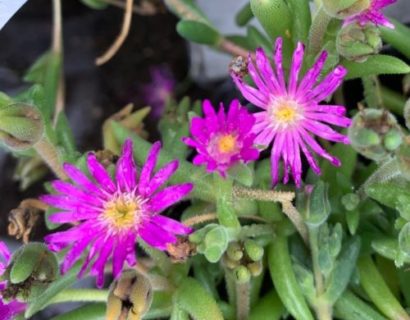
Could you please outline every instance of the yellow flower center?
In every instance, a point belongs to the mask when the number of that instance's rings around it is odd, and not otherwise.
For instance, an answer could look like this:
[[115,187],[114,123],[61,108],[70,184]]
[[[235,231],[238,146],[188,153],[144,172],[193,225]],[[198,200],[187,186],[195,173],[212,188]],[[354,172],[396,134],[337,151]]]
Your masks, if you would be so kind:
[[235,150],[236,144],[236,140],[237,140],[236,136],[235,136],[231,134],[228,134],[221,137],[220,137],[217,143],[218,149],[219,152],[224,153],[229,153]]
[[126,194],[122,194],[107,202],[104,207],[103,216],[104,220],[113,228],[117,231],[129,229],[139,223],[140,217],[142,213],[142,207],[141,199],[132,195]]
[[277,121],[287,123],[293,122],[296,116],[296,111],[293,106],[290,106],[285,104],[285,105],[279,107],[279,109],[274,112]]
[[299,122],[299,120],[303,119],[304,108],[298,102],[288,98],[280,98],[272,102],[268,111],[271,117],[273,127],[279,130],[283,130]]

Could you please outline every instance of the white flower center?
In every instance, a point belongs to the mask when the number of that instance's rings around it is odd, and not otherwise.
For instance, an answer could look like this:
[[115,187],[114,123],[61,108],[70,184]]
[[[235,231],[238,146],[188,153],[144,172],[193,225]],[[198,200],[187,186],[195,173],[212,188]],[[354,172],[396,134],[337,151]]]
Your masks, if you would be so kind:
[[284,130],[297,124],[300,120],[304,118],[304,109],[299,103],[292,99],[286,98],[281,98],[273,100],[268,109],[268,113],[272,121],[272,126],[277,130]]

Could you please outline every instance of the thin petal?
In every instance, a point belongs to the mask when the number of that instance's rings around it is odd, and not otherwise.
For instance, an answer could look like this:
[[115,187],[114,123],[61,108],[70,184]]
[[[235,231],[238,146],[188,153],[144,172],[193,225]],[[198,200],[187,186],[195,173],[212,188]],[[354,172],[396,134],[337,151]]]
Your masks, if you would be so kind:
[[87,163],[88,169],[90,173],[98,183],[99,183],[100,187],[109,193],[113,193],[117,190],[112,180],[107,171],[104,167],[96,158],[95,154],[91,153],[87,156]]
[[151,218],[151,222],[155,223],[155,224],[163,229],[168,232],[181,235],[185,235],[190,234],[193,230],[193,229],[187,226],[186,226],[182,223],[170,218],[161,215],[157,215]]
[[153,212],[160,212],[170,206],[179,201],[189,193],[193,189],[193,185],[189,183],[185,183],[187,184],[174,185],[166,188],[159,192],[151,198],[149,202],[150,210]]
[[129,192],[135,188],[136,184],[136,178],[137,174],[136,165],[134,161],[133,154],[133,148],[131,139],[127,139],[124,144],[121,156],[117,162],[116,171],[116,181],[119,188],[124,192]]
[[160,150],[161,146],[161,142],[157,142],[152,145],[152,146],[150,150],[145,163],[143,167],[142,168],[138,187],[140,195],[146,195],[147,188],[153,172],[156,166],[157,160]]

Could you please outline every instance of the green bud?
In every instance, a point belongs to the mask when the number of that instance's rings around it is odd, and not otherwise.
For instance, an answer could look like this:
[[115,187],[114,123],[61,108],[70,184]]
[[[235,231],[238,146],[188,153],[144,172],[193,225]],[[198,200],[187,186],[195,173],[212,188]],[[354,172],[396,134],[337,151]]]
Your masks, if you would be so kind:
[[342,205],[343,204],[346,209],[346,210],[351,211],[355,209],[356,209],[360,202],[360,199],[358,195],[354,193],[350,193],[345,195],[341,198]]
[[8,147],[13,150],[24,150],[30,148],[42,138],[44,130],[44,125],[42,117],[39,110],[36,107],[20,103],[9,105],[0,108],[0,140]]
[[239,262],[231,259],[226,255],[225,254],[222,261],[224,266],[231,270],[239,266],[240,264]]
[[217,225],[209,231],[207,233],[205,237],[204,242],[206,246],[211,246],[215,245],[217,246],[224,247],[226,250],[228,243],[228,237],[227,232],[223,226]]
[[340,30],[337,36],[336,43],[337,50],[339,54],[349,60],[357,62],[365,62],[370,55],[378,54],[382,46],[382,41],[379,28],[378,28],[372,24],[367,24],[363,27],[356,23],[346,25]]
[[56,279],[58,272],[58,263],[54,254],[46,248],[48,247],[41,243],[32,242],[20,248],[13,256],[13,258],[7,270],[8,280],[14,284],[18,284],[30,279],[42,282],[48,282]]
[[402,136],[403,136],[402,132],[396,129],[392,129],[384,136],[384,140],[383,142],[386,149],[390,151],[394,151],[395,150],[402,144],[403,140]]
[[238,242],[233,242],[229,244],[227,251],[227,255],[229,258],[230,259],[234,261],[238,261],[242,259],[243,255],[243,252],[241,247]]
[[263,258],[264,250],[256,241],[250,239],[246,239],[248,240],[245,240],[244,245],[245,251],[249,258],[253,261],[258,261],[262,259]]
[[335,18],[340,19],[345,19],[353,16],[367,9],[370,5],[370,0],[323,0],[322,3],[324,8],[329,15]]
[[[391,113],[386,110],[368,108],[358,112],[354,117],[351,125],[348,130],[348,134],[352,147],[363,156],[378,162],[382,161],[390,157],[392,151],[388,148],[394,147],[394,144],[397,144],[397,136],[394,130],[400,132],[400,128],[395,117]],[[386,135],[387,137],[387,148],[384,143]]]
[[304,194],[300,196],[299,205],[304,216],[304,220],[306,224],[310,227],[318,227],[325,222],[330,212],[330,204],[328,198],[328,185],[323,182],[324,181],[319,181],[315,186],[309,185],[305,187]]
[[112,283],[107,303],[106,319],[119,320],[123,319],[134,320],[142,319],[144,315],[149,309],[152,303],[153,297],[153,288],[148,278],[138,273],[134,270],[127,270],[122,273],[120,278]]
[[248,269],[244,266],[241,265],[236,268],[233,271],[235,279],[240,284],[249,282],[251,275]]
[[218,45],[222,38],[218,31],[208,24],[196,21],[190,20],[182,20],[178,22],[176,29],[178,33],[183,37],[190,41],[202,44],[210,45],[214,46]]
[[252,276],[255,277],[260,276],[263,270],[263,264],[261,260],[258,260],[260,261],[249,263],[247,266],[247,268]]

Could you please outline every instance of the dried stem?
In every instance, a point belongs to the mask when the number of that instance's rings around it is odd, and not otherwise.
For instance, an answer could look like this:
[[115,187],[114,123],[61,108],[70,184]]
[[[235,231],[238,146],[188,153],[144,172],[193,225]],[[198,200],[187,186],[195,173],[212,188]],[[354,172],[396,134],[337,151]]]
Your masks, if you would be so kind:
[[130,28],[132,19],[133,7],[133,0],[126,0],[126,4],[121,32],[117,37],[114,42],[108,50],[101,56],[96,59],[96,65],[100,66],[100,65],[104,64],[110,60],[116,53],[122,45],[128,35]]
[[[224,38],[220,43],[218,46],[219,49],[228,53],[234,56],[240,56],[247,57],[249,53],[249,51],[244,48],[239,46],[231,41]],[[255,59],[255,55],[253,54],[251,54],[252,58]]]
[[[138,5],[133,5],[132,12],[136,14],[147,16],[152,16],[156,14],[160,11],[155,5],[145,0],[142,4]],[[126,5],[124,1],[118,0],[102,0],[107,3],[118,8],[125,9]],[[162,13],[162,9],[161,7],[161,11]]]
[[[63,54],[62,26],[62,11],[61,0],[53,0],[53,23],[52,46],[52,50],[54,54],[62,56]],[[62,60],[61,58],[60,73],[59,80],[56,98],[54,114],[54,124],[56,124],[57,119],[60,112],[64,110],[65,84],[64,86],[63,67]]]

